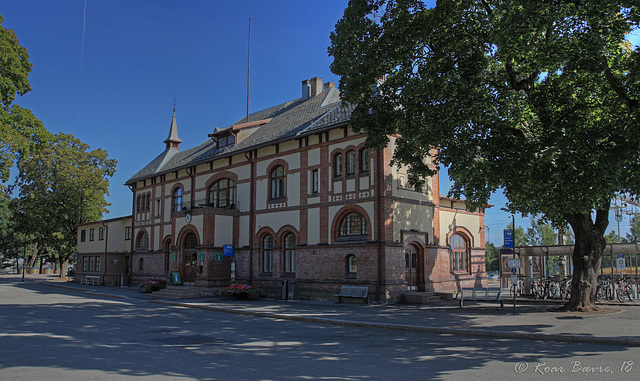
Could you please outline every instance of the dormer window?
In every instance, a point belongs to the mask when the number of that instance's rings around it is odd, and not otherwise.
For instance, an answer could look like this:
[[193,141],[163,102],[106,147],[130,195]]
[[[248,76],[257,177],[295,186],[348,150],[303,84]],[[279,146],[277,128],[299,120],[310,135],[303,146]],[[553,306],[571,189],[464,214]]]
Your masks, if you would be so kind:
[[231,134],[227,134],[229,135],[222,135],[218,137],[217,144],[217,148],[225,147],[227,146],[231,146],[235,144],[235,136]]

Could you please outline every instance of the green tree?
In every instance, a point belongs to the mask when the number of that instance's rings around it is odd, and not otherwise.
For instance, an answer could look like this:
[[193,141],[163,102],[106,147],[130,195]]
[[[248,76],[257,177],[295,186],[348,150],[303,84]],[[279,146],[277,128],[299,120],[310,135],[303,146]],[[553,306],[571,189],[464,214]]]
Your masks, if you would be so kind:
[[4,18],[0,15],[0,182],[6,182],[9,178],[9,170],[20,157],[28,157],[42,143],[47,141],[50,135],[39,120],[29,110],[13,104],[17,95],[23,95],[31,90],[28,78],[32,66],[26,49],[21,46],[13,30],[2,27]]
[[528,245],[533,246],[551,246],[557,244],[557,235],[550,223],[546,222],[541,219],[534,219],[533,216],[530,220],[531,226],[527,228],[526,235],[526,240]]
[[628,242],[636,242],[640,241],[640,219],[634,217],[631,221],[630,231],[626,234],[626,238]]
[[22,231],[31,233],[38,244],[39,252],[53,253],[59,262],[61,270],[65,268],[66,263],[76,251],[77,230],[76,225],[100,219],[103,213],[107,212],[108,179],[115,173],[116,161],[108,158],[108,153],[100,148],[89,152],[89,146],[70,135],[60,134],[53,137],[51,143],[29,158],[24,158],[18,162],[19,173],[14,187],[19,191],[16,219]]
[[[640,14],[637,0],[532,1],[528,0],[473,0],[439,1],[433,9],[416,0],[351,0],[331,37],[332,71],[339,76],[342,101],[352,106],[351,125],[356,131],[366,130],[369,147],[381,147],[394,140],[394,162],[410,168],[410,181],[420,185],[424,178],[434,174],[440,164],[447,166],[454,185],[449,196],[465,198],[471,207],[485,205],[493,191],[503,189],[509,212],[543,216],[556,225],[567,223],[572,227],[575,241],[572,293],[564,309],[587,311],[595,309],[596,284],[605,244],[604,234],[609,223],[610,200],[617,194],[639,195],[640,191],[640,161],[636,160],[640,147],[640,51],[625,40],[628,33],[638,29]],[[425,160],[433,146],[437,148],[433,167]]]
[[499,271],[499,252],[493,243],[487,242],[485,246],[486,250],[485,260],[486,264],[486,269],[489,273],[489,271]]
[[605,240],[607,244],[614,243],[622,243],[629,242],[624,238],[619,235],[613,230],[612,230],[605,236]]

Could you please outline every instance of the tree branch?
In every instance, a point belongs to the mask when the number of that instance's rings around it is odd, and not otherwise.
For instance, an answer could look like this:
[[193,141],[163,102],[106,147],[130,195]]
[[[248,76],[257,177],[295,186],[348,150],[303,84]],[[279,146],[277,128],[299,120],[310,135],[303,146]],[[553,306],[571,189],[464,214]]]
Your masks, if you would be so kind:
[[602,59],[605,61],[604,64],[605,65],[604,74],[607,81],[613,90],[627,107],[629,107],[630,110],[634,108],[638,105],[638,99],[631,99],[626,93],[622,87],[616,79],[607,63],[606,64],[606,59]]

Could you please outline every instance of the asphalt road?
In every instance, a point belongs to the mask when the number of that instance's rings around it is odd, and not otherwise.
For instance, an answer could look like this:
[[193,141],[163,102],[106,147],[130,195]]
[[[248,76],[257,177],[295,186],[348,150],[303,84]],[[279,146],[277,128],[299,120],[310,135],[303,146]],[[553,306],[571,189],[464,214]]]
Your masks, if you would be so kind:
[[487,379],[534,380],[547,379],[614,380],[640,378],[640,349],[623,346],[454,336],[306,323],[163,305],[141,300],[110,299],[90,296],[81,291],[53,287],[34,282],[10,282],[0,280],[0,380],[219,380],[483,380]]

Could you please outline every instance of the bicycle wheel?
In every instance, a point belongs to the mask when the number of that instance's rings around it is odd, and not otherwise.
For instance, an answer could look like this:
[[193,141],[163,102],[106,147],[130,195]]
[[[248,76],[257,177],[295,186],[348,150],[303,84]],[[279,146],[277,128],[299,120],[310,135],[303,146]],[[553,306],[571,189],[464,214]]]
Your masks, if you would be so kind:
[[619,286],[618,285],[615,289],[615,293],[617,300],[623,303],[625,302],[625,293],[623,288]]

